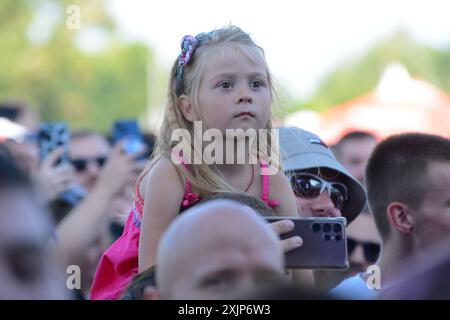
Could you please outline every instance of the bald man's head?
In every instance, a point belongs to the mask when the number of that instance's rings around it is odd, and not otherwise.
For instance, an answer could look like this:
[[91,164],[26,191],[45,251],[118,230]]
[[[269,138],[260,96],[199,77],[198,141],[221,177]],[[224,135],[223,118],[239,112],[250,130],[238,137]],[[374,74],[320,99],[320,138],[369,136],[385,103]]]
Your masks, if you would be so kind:
[[184,213],[173,222],[163,236],[159,245],[157,261],[158,265],[157,274],[158,288],[162,299],[217,299],[237,296],[246,290],[250,290],[266,280],[277,278],[283,273],[284,255],[278,237],[265,221],[250,208],[232,201],[224,200],[215,200],[194,207]]

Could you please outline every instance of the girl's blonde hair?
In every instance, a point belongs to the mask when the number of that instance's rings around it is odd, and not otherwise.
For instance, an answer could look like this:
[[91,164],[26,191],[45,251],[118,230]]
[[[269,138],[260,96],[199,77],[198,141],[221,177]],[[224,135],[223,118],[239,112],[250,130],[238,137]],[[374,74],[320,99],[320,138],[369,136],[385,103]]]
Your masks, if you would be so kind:
[[[215,30],[206,34],[202,34],[201,39],[188,63],[180,69],[178,57],[173,65],[170,75],[168,93],[168,99],[152,159],[142,175],[146,174],[161,157],[171,158],[172,149],[179,141],[171,141],[172,132],[177,129],[188,129],[183,131],[191,136],[183,141],[191,141],[191,149],[193,150],[193,141],[194,135],[193,124],[184,117],[181,111],[177,106],[178,99],[183,95],[190,96],[193,109],[198,113],[198,93],[201,80],[208,60],[208,56],[216,52],[222,47],[232,45],[238,49],[243,46],[254,50],[261,55],[266,65],[268,83],[272,98],[276,95],[271,75],[264,57],[264,50],[256,45],[249,35],[236,26],[229,26],[224,28]],[[227,183],[215,165],[202,164],[189,165],[189,170],[184,169],[180,165],[176,166],[179,175],[184,179],[188,178],[193,186],[198,189],[198,193],[202,195],[213,192],[240,192]],[[266,125],[267,133],[267,152],[271,153],[271,136],[272,122],[270,118]],[[263,157],[257,149],[258,156]],[[270,156],[265,153],[265,157]]]

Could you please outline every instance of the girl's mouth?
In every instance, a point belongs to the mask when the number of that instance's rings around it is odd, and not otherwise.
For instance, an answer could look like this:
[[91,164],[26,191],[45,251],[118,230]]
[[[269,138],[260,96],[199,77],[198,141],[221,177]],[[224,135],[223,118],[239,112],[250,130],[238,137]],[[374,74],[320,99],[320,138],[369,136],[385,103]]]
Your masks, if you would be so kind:
[[236,115],[235,118],[239,117],[246,116],[254,117],[253,113],[252,113],[248,111],[244,111],[246,112],[242,112]]

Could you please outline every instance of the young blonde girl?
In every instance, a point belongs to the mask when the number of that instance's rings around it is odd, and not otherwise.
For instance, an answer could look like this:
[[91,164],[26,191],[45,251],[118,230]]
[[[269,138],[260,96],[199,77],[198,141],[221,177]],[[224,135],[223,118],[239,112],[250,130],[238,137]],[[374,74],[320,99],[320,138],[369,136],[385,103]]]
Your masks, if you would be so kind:
[[[250,36],[237,27],[231,26],[193,37],[185,36],[182,41],[182,50],[171,71],[167,104],[153,159],[138,181],[136,191],[136,198],[123,234],[105,253],[97,270],[91,292],[91,299],[117,299],[134,275],[156,264],[156,253],[160,237],[173,219],[183,210],[193,205],[204,195],[213,192],[244,192],[260,198],[275,210],[278,216],[296,216],[296,204],[288,181],[281,170],[270,176],[268,172],[268,158],[270,154],[271,105],[273,96],[272,80],[264,56],[263,50],[254,43]],[[228,129],[254,130],[267,129],[269,152],[262,152],[258,149],[257,163],[233,164],[193,164],[194,141],[201,139],[193,133],[195,121],[201,121],[202,129],[214,129],[224,135]],[[180,140],[173,141],[172,134],[177,129],[182,132],[191,152],[181,152],[175,150]],[[203,152],[206,143],[200,142]],[[231,150],[219,148],[218,152]],[[237,160],[234,154],[231,159]],[[258,141],[260,147],[263,141]]]

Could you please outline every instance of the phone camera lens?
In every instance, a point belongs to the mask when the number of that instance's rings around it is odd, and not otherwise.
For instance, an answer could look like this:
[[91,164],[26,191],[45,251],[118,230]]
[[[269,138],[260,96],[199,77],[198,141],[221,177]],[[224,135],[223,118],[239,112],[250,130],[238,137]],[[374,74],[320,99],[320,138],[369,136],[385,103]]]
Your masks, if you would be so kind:
[[324,240],[326,241],[330,241],[331,240],[331,236],[327,234],[325,235],[324,236]]
[[320,231],[321,227],[319,223],[314,223],[312,226],[312,230],[317,233],[318,232]]
[[342,228],[340,224],[334,224],[333,228],[334,230],[334,232],[338,233],[342,231]]
[[335,238],[336,241],[338,241],[342,240],[342,236],[340,235],[336,235]]
[[330,232],[331,230],[331,225],[327,223],[323,225],[323,231],[326,232]]

